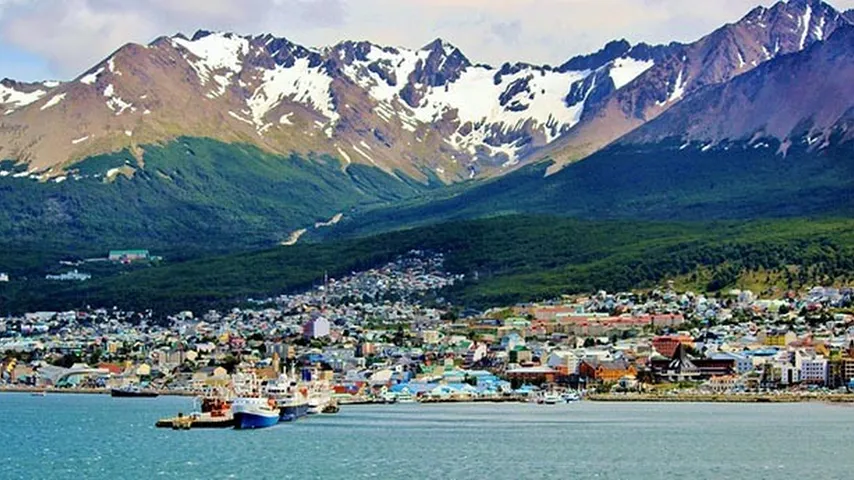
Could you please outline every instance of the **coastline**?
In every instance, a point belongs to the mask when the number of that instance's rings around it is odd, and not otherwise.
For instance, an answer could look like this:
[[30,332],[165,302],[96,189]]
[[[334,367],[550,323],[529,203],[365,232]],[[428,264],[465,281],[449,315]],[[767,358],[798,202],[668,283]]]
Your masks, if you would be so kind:
[[[0,393],[37,393],[44,392],[52,394],[65,394],[78,395],[82,394],[95,395],[110,395],[110,388],[76,388],[36,387],[14,386],[0,386]],[[155,392],[160,396],[187,397],[195,397],[200,395],[200,393],[190,392],[183,392],[168,390],[162,390],[152,389],[151,391]]]
[[854,395],[838,394],[786,394],[745,394],[737,395],[715,394],[685,394],[673,395],[651,394],[596,394],[588,395],[585,400],[596,402],[643,402],[666,403],[809,403],[813,402],[828,403],[854,403]]
[[[605,393],[607,394],[589,394],[584,397],[584,401],[596,402],[631,403],[639,402],[654,403],[817,403],[854,404],[854,395],[848,394],[794,394],[790,393],[772,394],[741,394],[737,395],[717,394],[680,394],[672,395],[649,393],[619,394]],[[110,395],[110,388],[44,388],[20,386],[0,386],[0,393],[41,393],[79,395]],[[417,402],[425,404],[454,403],[528,403],[527,399],[516,397],[498,397],[496,398],[437,398],[423,399]],[[374,405],[391,404],[383,400],[355,399],[351,400],[339,400],[340,405]],[[182,397],[197,397],[200,393],[169,390],[153,390],[161,396]]]

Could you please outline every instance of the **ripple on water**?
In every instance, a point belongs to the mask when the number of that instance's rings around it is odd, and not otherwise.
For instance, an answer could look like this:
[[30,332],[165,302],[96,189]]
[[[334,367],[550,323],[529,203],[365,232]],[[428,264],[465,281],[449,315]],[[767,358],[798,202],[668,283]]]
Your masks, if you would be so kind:
[[[672,465],[689,466],[693,478],[736,478],[751,480],[784,475],[790,479],[850,478],[854,460],[847,452],[849,440],[845,426],[854,422],[854,410],[814,404],[788,405],[580,404],[551,407],[531,405],[420,405],[344,407],[339,415],[315,417],[265,430],[246,432],[223,430],[178,432],[151,428],[155,419],[191,409],[192,400],[165,397],[139,401],[97,396],[56,395],[41,399],[22,395],[0,394],[5,423],[0,430],[4,460],[0,466],[0,478],[149,478],[153,476],[186,480],[197,478],[379,478],[432,479],[461,478],[582,478],[612,479],[641,478],[682,479],[683,469],[673,470]],[[796,439],[802,454],[794,464],[784,439]]]

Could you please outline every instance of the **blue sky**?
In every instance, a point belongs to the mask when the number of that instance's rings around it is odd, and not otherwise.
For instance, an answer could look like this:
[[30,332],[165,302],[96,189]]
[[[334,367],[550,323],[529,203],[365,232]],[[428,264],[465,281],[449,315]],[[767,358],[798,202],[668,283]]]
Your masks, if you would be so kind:
[[[772,5],[774,1],[746,0],[0,0],[0,76],[22,80],[69,79],[78,75],[127,42],[147,43],[158,36],[203,29],[232,31],[245,34],[274,33],[310,47],[329,45],[345,39],[368,40],[382,44],[417,48],[439,36],[459,46],[472,61],[498,64],[508,61],[559,64],[575,54],[593,52],[612,39],[625,38],[633,42],[657,43],[694,40],[727,22],[735,21],[757,5]],[[840,9],[854,8],[854,0],[834,0],[827,2]]]

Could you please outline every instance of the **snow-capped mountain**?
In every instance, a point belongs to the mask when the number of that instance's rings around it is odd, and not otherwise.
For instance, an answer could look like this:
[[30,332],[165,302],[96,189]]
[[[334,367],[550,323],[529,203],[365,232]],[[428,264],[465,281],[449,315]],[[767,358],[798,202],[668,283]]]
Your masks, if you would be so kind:
[[686,98],[708,86],[722,84],[761,65],[770,60],[788,54],[801,51],[828,38],[841,26],[849,24],[845,17],[829,5],[819,0],[790,0],[780,2],[769,8],[757,7],[736,23],[726,25],[694,43],[685,45],[673,44],[653,67],[644,72],[625,87],[599,100],[586,105],[588,115],[564,138],[550,146],[547,152],[561,164],[581,159],[653,119]]
[[43,97],[52,89],[58,86],[60,82],[26,83],[18,82],[8,79],[4,79],[0,81],[0,114],[4,115],[8,115],[19,109],[37,101]]
[[737,23],[727,25],[694,43],[654,46],[617,41],[590,55],[576,57],[557,67],[517,63],[494,67],[474,63],[453,45],[439,39],[417,50],[379,46],[368,42],[345,42],[321,49],[308,48],[271,35],[249,36],[201,31],[189,38],[182,35],[160,38],[148,45],[129,44],[72,81],[59,84],[22,84],[4,80],[0,87],[0,158],[24,162],[43,177],[59,176],[79,159],[128,149],[141,164],[145,145],[166,143],[179,137],[206,137],[230,143],[248,143],[270,152],[327,154],[344,164],[359,163],[425,180],[431,176],[447,182],[502,173],[527,160],[553,155],[560,163],[580,159],[632,131],[707,86],[724,83],[778,56],[799,51],[827,38],[847,21],[844,16],[820,0],[792,0],[755,9]]
[[[837,29],[826,41],[818,43],[799,54],[781,57],[729,82],[699,92],[619,141],[622,145],[657,144],[667,141],[682,150],[698,149],[704,151],[740,147],[761,148],[770,147],[769,139],[779,144],[779,154],[784,155],[792,145],[810,151],[818,151],[854,139],[854,72],[854,25],[846,25]],[[674,138],[681,141],[677,144],[673,143]]]
[[248,142],[274,152],[326,153],[346,163],[358,162],[423,178],[426,174],[450,181],[503,171],[572,129],[584,117],[589,99],[603,96],[625,85],[652,66],[661,49],[617,43],[592,56],[575,58],[559,68],[510,63],[498,68],[472,63],[458,48],[439,39],[418,50],[378,46],[367,42],[346,42],[323,49],[310,49],[270,35],[250,37],[201,31],[190,38],[180,35],[158,39],[148,45],[127,45],[73,81],[53,86],[6,83],[0,96],[5,115],[0,118],[0,156],[28,162],[34,170],[58,174],[71,163],[90,156],[127,148],[141,156],[141,146],[185,136],[205,136],[229,142]]

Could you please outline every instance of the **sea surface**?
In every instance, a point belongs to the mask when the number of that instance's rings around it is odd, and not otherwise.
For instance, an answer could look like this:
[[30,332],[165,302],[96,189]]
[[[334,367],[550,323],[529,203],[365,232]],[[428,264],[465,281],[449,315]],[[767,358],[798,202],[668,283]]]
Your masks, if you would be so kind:
[[585,402],[553,406],[520,404],[344,406],[338,415],[309,417],[296,423],[255,431],[213,430],[176,431],[153,428],[158,418],[192,410],[191,398],[115,399],[108,396],[0,394],[0,479],[226,479],[537,479],[541,478],[582,479],[854,479],[854,407],[820,404],[666,404]]

